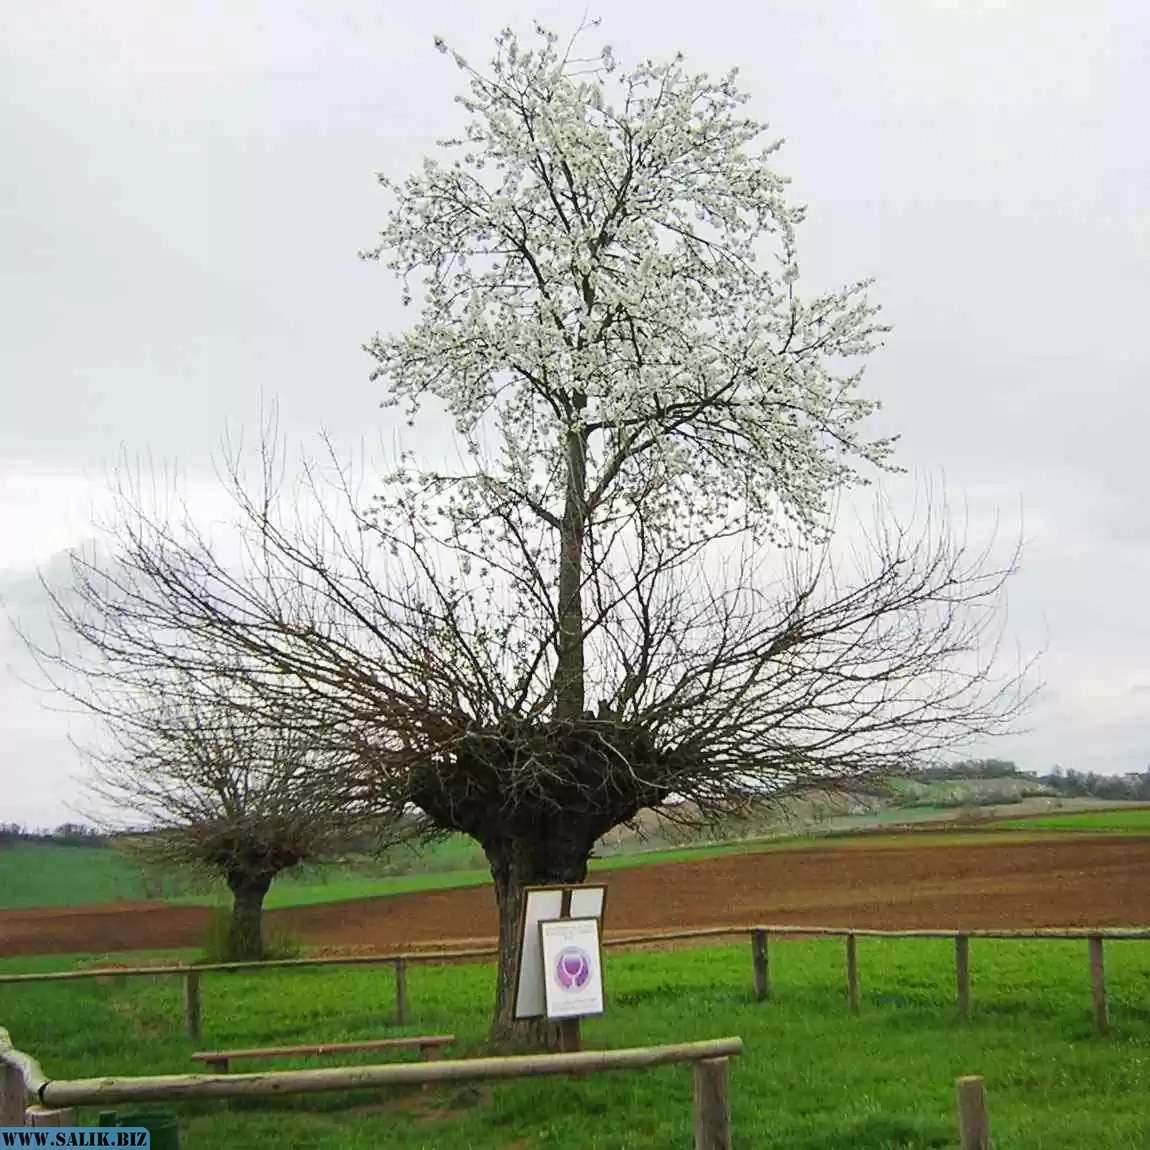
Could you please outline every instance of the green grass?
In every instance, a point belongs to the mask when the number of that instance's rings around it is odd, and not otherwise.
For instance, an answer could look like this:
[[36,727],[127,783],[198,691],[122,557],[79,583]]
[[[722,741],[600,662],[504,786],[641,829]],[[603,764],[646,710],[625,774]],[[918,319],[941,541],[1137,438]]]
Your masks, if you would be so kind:
[[1049,831],[1069,831],[1103,833],[1127,833],[1150,834],[1150,806],[1130,809],[1118,809],[1035,816],[1002,821],[996,824],[1000,828],[1011,829]]
[[0,850],[0,908],[71,906],[145,897],[141,874],[132,863],[110,848],[19,842]]
[[[1150,1119],[1144,1102],[1150,1078],[1150,949],[1142,943],[1109,944],[1106,950],[1114,1032],[1104,1039],[1092,1035],[1085,943],[973,941],[971,951],[976,1016],[964,1025],[954,1017],[952,947],[944,940],[859,940],[864,999],[861,1017],[845,1012],[841,941],[772,942],[772,1002],[752,1002],[747,945],[608,955],[609,1013],[584,1025],[587,1047],[619,1047],[739,1034],[747,1048],[731,1072],[735,1145],[738,1150],[886,1150],[954,1146],[953,1079],[961,1073],[981,1073],[986,1078],[995,1144],[1001,1150],[1142,1148],[1150,1142]],[[482,1150],[661,1150],[692,1145],[690,1069],[680,1066],[651,1071],[442,1088],[179,1105],[186,1150],[243,1150],[273,1145],[282,1150]],[[39,1057],[50,1077],[185,1072],[191,1047],[180,1033],[180,981],[138,978],[0,988],[0,1019],[20,1047]],[[209,975],[203,981],[205,1048],[361,1038],[388,1033],[392,986],[385,970],[338,969]],[[414,1032],[454,1031],[465,1053],[478,1050],[485,1030],[493,980],[490,966],[417,967],[408,972]],[[64,965],[58,957],[4,961],[3,969],[49,969]],[[334,1064],[333,1059],[251,1064],[252,1068]]]

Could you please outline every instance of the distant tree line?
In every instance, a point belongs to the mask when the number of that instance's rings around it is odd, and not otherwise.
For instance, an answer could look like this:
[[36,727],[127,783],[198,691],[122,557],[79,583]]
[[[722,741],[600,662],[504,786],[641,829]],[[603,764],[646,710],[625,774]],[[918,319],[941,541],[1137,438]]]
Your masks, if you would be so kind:
[[970,780],[1013,777],[1038,783],[1066,797],[1090,797],[1120,801],[1150,801],[1150,767],[1141,772],[1130,772],[1120,775],[1102,775],[1092,771],[1084,772],[1057,766],[1045,774],[1020,769],[1013,761],[993,758],[963,760],[948,764],[916,768],[909,772],[909,777],[923,781]]
[[1020,770],[1014,762],[995,758],[961,760],[953,763],[925,766],[912,769],[909,773],[909,777],[923,781],[936,781],[970,779],[987,779],[1032,774]]
[[11,846],[19,841],[44,843],[65,846],[105,846],[106,838],[97,828],[83,824],[71,823],[60,824],[53,829],[41,828],[30,828],[16,822],[0,823],[0,848]]
[[1114,776],[1100,775],[1094,772],[1083,772],[1055,767],[1051,773],[1039,777],[1039,781],[1055,789],[1061,794],[1072,797],[1093,797],[1105,799],[1132,801],[1150,801],[1150,767],[1143,771]]

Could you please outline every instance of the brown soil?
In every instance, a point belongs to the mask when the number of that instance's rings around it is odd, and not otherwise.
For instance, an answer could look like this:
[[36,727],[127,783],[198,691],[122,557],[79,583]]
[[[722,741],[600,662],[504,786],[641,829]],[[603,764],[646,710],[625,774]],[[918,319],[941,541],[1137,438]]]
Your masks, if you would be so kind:
[[[1074,836],[1045,841],[977,842],[929,845],[913,841],[786,850],[644,866],[601,874],[608,889],[607,933],[630,933],[753,923],[891,928],[1021,928],[1035,926],[1139,926],[1150,924],[1150,838]],[[307,944],[381,950],[492,939],[497,928],[492,888],[481,886],[272,911],[269,926]],[[0,911],[0,955],[106,951],[195,946],[201,943],[211,911],[152,902],[69,909]]]

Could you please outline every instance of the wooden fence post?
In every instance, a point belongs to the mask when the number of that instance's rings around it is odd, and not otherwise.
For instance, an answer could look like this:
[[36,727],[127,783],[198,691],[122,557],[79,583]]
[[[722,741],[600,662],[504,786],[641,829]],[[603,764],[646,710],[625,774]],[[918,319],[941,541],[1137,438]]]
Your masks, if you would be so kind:
[[695,1150],[731,1150],[729,1082],[729,1059],[725,1057],[702,1059],[694,1063],[695,1145]]
[[[559,1047],[561,1053],[579,1053],[582,1049],[581,1026],[579,1017],[559,1019]],[[561,894],[560,918],[567,919],[571,917],[573,888],[565,885]]]
[[403,958],[399,958],[394,961],[395,981],[395,1004],[396,1024],[402,1026],[407,1024],[408,1016],[407,961]]
[[1108,1029],[1108,1007],[1104,968],[1103,941],[1102,936],[1091,936],[1089,940],[1089,953],[1093,996],[1094,1028],[1098,1034],[1105,1034]]
[[969,1019],[971,1008],[969,958],[969,936],[965,934],[957,934],[954,939],[955,945],[955,961],[957,1000],[959,1017],[964,1020]]
[[956,1089],[960,1142],[961,1150],[990,1150],[989,1123],[983,1078],[979,1076],[964,1076],[956,1079]]
[[202,1015],[200,985],[200,976],[198,971],[189,971],[185,977],[184,997],[186,1028],[188,1036],[194,1043],[198,1043],[202,1036]]
[[6,1126],[22,1128],[25,1126],[25,1113],[26,1091],[23,1075],[20,1071],[4,1062],[0,1062],[0,1127]]
[[560,1053],[579,1053],[582,1049],[580,1017],[560,1019],[559,1022]]
[[752,945],[754,992],[756,1000],[761,1001],[770,998],[770,986],[768,940],[766,931],[757,929],[752,931],[751,941]]
[[848,991],[848,1000],[850,1012],[857,1015],[860,1011],[860,1004],[861,1000],[857,956],[857,941],[854,933],[846,934],[846,956]]
[[36,1105],[25,1109],[25,1122],[27,1127],[34,1128],[49,1128],[70,1127],[78,1125],[76,1108],[51,1109]]

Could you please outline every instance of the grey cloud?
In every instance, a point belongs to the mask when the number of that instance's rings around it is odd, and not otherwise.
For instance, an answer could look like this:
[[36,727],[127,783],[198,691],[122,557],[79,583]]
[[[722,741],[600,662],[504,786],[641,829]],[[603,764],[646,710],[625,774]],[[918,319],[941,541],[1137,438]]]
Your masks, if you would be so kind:
[[[903,433],[900,460],[917,474],[942,475],[953,500],[969,499],[983,525],[1000,509],[1007,528],[1022,506],[1029,542],[1011,597],[1010,636],[1027,648],[1045,645],[1048,691],[1025,733],[992,750],[1032,764],[1139,770],[1150,751],[1150,726],[1137,712],[1150,644],[1144,598],[1150,537],[1144,445],[1150,353],[1142,335],[1150,289],[1150,155],[1141,144],[1149,95],[1150,8],[1138,0],[998,4],[895,0],[883,5],[785,0],[766,9],[720,0],[706,7],[634,0],[605,8],[601,34],[623,60],[684,50],[691,65],[717,72],[739,64],[755,110],[788,140],[778,162],[811,212],[800,239],[804,283],[817,290],[869,275],[894,330],[868,372],[868,387],[886,402],[878,427]],[[120,448],[180,461],[202,486],[224,423],[252,426],[262,403],[278,402],[283,432],[295,441],[326,425],[341,445],[396,434],[379,412],[361,343],[407,319],[383,270],[359,262],[386,208],[372,172],[403,173],[458,123],[459,73],[431,48],[436,33],[481,62],[498,27],[540,19],[570,29],[571,6],[478,0],[383,6],[348,0],[296,9],[268,0],[213,5],[43,0],[7,11],[0,49],[0,130],[11,180],[0,193],[0,315],[0,474],[20,474],[33,507],[1,502],[0,566],[27,568],[59,546],[70,475],[95,483]],[[0,772],[20,772],[31,759],[53,780],[77,767],[60,733],[0,687],[0,709],[22,740],[0,751]],[[60,805],[47,789],[34,802],[49,822]]]

